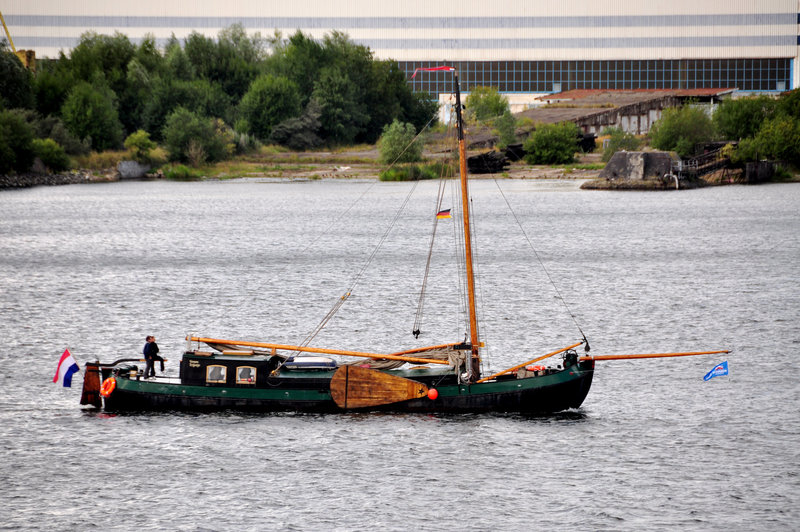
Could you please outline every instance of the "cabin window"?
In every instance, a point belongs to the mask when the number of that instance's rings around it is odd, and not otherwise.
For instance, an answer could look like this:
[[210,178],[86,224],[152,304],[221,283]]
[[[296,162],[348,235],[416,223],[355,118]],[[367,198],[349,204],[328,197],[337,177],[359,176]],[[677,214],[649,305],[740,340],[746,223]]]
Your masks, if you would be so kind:
[[206,379],[207,383],[226,383],[226,372],[227,368],[225,366],[217,365],[208,365],[206,371]]
[[255,384],[256,380],[256,368],[251,366],[241,366],[237,367],[236,382],[238,384]]

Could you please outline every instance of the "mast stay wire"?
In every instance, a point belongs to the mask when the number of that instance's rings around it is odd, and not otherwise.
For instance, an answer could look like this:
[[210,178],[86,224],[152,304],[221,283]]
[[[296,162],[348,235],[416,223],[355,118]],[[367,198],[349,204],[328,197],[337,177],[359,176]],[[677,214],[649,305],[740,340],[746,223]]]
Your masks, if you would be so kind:
[[589,353],[590,347],[585,334],[579,324],[575,315],[570,308],[566,300],[557,286],[537,251],[515,212],[499,184],[497,178],[493,179],[499,191],[514,219],[545,274],[556,293],[557,297],[563,304],[568,314],[574,323],[581,335],[584,341],[584,350]]

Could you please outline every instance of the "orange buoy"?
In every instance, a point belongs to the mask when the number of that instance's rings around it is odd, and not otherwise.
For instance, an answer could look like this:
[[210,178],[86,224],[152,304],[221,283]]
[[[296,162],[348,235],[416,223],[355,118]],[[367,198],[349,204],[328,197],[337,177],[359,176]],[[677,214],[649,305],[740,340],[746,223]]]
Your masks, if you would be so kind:
[[432,400],[436,400],[438,397],[438,392],[439,391],[434,388],[432,388],[428,390],[428,398]]
[[116,386],[116,381],[114,377],[110,377],[105,379],[102,384],[100,390],[100,395],[105,398],[109,397],[114,390]]

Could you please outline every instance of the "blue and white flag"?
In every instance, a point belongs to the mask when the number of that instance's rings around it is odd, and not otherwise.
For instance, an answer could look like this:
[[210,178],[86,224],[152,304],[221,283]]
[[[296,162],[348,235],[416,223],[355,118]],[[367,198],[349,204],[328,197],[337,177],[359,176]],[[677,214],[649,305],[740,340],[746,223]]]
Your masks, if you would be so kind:
[[728,375],[729,371],[728,370],[728,361],[724,361],[716,366],[703,377],[704,381],[707,381],[715,377],[720,376]]
[[72,377],[80,368],[71,354],[66,348],[60,359],[58,365],[53,381],[54,383],[61,382],[64,387],[71,387]]

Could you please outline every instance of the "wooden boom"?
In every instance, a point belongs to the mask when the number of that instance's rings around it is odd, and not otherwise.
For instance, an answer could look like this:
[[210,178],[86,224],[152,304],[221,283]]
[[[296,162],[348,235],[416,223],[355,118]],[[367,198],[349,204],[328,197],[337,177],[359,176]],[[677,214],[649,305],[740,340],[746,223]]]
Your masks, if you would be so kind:
[[209,343],[235,345],[241,346],[256,347],[278,350],[294,351],[315,353],[381,359],[396,360],[416,363],[449,365],[449,361],[424,358],[361,352],[356,351],[340,350],[302,346],[298,346],[247,341],[229,340],[187,336],[185,340]]
[[581,345],[585,342],[582,341],[572,345],[547,354],[507,369],[476,381],[478,384],[492,379],[498,376],[518,370],[527,365],[550,357],[576,347]]
[[715,351],[688,352],[676,353],[639,354],[625,355],[612,355],[590,356],[579,357],[579,361],[596,360],[618,360],[631,359],[654,358],[672,357],[691,356],[730,353],[730,350],[719,350]]

